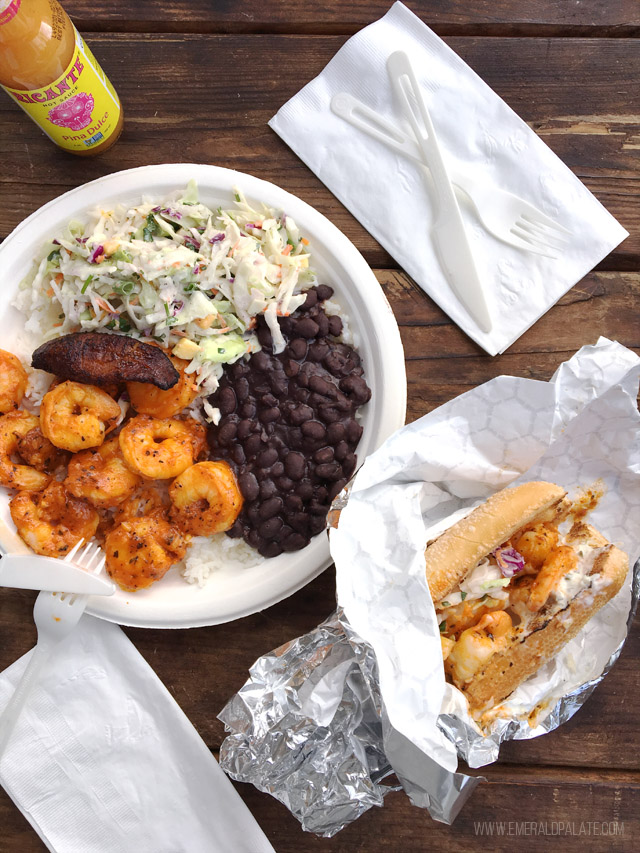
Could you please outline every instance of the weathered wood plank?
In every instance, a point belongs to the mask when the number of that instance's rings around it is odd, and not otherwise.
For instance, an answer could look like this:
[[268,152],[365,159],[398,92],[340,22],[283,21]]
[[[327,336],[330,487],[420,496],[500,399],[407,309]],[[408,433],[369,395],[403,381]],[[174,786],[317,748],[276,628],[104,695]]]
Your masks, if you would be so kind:
[[[108,0],[95,7],[86,0],[67,0],[65,7],[79,26],[92,30],[141,30],[191,32],[328,32],[351,33],[383,16],[392,4],[387,0],[328,0],[312,5],[292,0],[258,4],[243,0],[174,0],[167,2],[152,0],[128,9],[126,24],[122,19],[122,5],[116,0]],[[507,31],[513,34],[633,35],[640,27],[640,15],[637,4],[631,0],[584,0],[578,5],[560,0],[539,0],[533,5],[517,0],[503,0],[498,13],[492,0],[440,0],[435,4],[429,0],[407,0],[407,6],[439,33],[503,34]]]
[[[99,158],[78,158],[60,153],[7,97],[0,98],[0,157],[13,165],[0,174],[0,236],[4,236],[30,212],[65,190],[118,169],[149,163],[184,161],[213,163],[258,175],[298,195],[322,211],[355,242],[372,265],[392,267],[396,264],[266,124],[279,107],[323,68],[344,42],[344,37],[242,36],[94,35],[88,39],[121,94],[127,115],[122,141]],[[530,124],[632,234],[601,266],[611,269],[636,269],[640,255],[640,180],[637,169],[640,158],[640,90],[635,83],[635,70],[640,64],[640,40],[580,40],[449,38],[448,43]],[[244,74],[237,71],[260,66],[260,74]],[[171,58],[171,73],[167,73],[167,57]]]

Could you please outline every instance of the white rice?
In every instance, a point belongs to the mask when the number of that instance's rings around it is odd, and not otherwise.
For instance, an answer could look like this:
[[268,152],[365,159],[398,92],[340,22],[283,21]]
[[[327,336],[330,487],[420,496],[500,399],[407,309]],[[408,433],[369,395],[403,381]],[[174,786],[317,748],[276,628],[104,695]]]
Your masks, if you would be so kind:
[[251,567],[263,562],[265,558],[252,548],[242,539],[234,539],[223,533],[208,537],[202,536],[192,538],[186,557],[179,566],[182,577],[189,583],[204,587],[211,574],[223,568],[227,570],[237,571]]

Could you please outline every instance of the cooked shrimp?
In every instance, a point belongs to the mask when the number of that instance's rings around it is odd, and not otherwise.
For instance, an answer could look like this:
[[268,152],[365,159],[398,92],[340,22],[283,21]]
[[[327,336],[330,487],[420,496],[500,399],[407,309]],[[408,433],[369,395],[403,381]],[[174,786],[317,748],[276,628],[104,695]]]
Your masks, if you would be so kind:
[[115,437],[106,441],[98,448],[74,454],[69,463],[67,477],[64,483],[69,492],[79,498],[84,498],[98,508],[111,508],[123,502],[133,494],[140,483],[140,477],[127,467],[121,453],[119,439]]
[[145,516],[158,517],[164,517],[166,513],[166,508],[161,495],[155,488],[148,487],[143,489],[130,497],[118,506],[115,513],[114,520],[117,525],[124,521]]
[[206,440],[206,432],[203,426],[192,420],[156,419],[146,415],[139,415],[127,422],[119,434],[120,445],[126,464],[131,470],[148,479],[163,479],[176,477],[192,464],[204,447]]
[[538,570],[542,565],[557,544],[559,535],[557,529],[548,526],[544,524],[538,524],[528,530],[519,537],[514,547],[521,554],[525,560],[533,569]]
[[164,519],[152,517],[140,517],[123,522],[107,535],[104,547],[107,571],[113,580],[124,590],[133,591],[151,586],[156,581],[163,577],[170,567],[184,557],[188,542],[188,537],[183,536],[179,529]]
[[231,467],[224,461],[205,461],[187,468],[172,484],[169,490],[170,497],[173,504],[171,516],[183,531],[196,535],[210,535],[228,530],[236,520],[242,508],[243,499]]
[[505,606],[505,601],[493,598],[488,595],[481,599],[476,599],[443,609],[446,602],[438,602],[438,618],[447,620],[445,632],[448,636],[458,635],[464,630],[476,624],[483,615],[494,610],[500,609]]
[[45,436],[57,447],[74,452],[99,446],[103,443],[105,434],[116,426],[116,422],[121,414],[120,405],[108,394],[97,386],[85,385],[71,381],[65,381],[47,392],[43,399],[41,407],[41,427]]
[[545,604],[550,594],[559,581],[567,574],[577,568],[578,557],[571,547],[563,545],[552,551],[543,564],[532,585],[529,599],[527,603],[530,610],[537,611]]
[[509,615],[504,611],[496,611],[484,615],[477,625],[464,631],[449,654],[446,663],[446,669],[451,675],[456,686],[460,687],[467,683],[480,670],[486,665],[492,655],[504,647],[507,643],[512,630],[512,621]]
[[61,483],[53,481],[41,492],[19,492],[10,503],[11,516],[22,539],[38,554],[56,557],[64,555],[81,539],[88,541],[94,536],[99,520],[97,511],[87,503],[70,495]]
[[24,411],[12,411],[0,417],[0,483],[6,487],[32,491],[36,491],[44,488],[51,478],[47,475],[31,466],[14,461],[15,454],[20,455],[20,442],[34,429],[39,428],[39,421],[37,417]]
[[441,634],[440,638],[441,640],[441,646],[443,658],[443,661],[446,661],[455,644],[455,640],[448,638]]
[[6,413],[18,408],[27,389],[28,376],[19,359],[15,355],[0,349],[0,413]]
[[190,362],[170,355],[171,361],[180,375],[178,382],[172,387],[167,390],[163,390],[149,383],[135,382],[127,382],[127,389],[133,407],[140,414],[144,414],[159,418],[170,418],[182,411],[196,398],[199,392],[192,374],[186,374],[185,369]]
[[44,473],[51,474],[67,455],[54,445],[43,435],[39,423],[31,429],[18,442],[18,453],[25,463]]

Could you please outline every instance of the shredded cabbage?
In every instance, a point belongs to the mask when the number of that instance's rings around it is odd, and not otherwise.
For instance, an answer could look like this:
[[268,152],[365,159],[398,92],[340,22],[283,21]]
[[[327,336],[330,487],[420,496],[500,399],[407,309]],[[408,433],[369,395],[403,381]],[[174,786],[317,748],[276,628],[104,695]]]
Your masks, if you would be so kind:
[[146,341],[156,341],[190,363],[186,370],[194,375],[203,395],[215,390],[224,365],[261,348],[254,331],[258,314],[263,313],[268,324],[276,353],[285,348],[277,317],[290,315],[306,300],[305,290],[317,281],[309,266],[308,240],[301,238],[293,219],[263,205],[260,209],[249,204],[241,192],[235,189],[236,208],[214,211],[199,201],[196,181],[190,181],[186,188],[159,203],[147,199],[133,208],[97,209],[90,214],[87,224],[73,221],[44,246],[22,284],[14,305],[28,316],[25,328],[46,340],[75,331],[86,330],[121,333]]

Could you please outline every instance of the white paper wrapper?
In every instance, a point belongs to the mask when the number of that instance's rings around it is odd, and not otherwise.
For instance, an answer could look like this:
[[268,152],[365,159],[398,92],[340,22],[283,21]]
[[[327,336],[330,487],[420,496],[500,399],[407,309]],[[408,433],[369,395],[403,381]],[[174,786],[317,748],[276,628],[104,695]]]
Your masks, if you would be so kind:
[[[579,280],[628,235],[581,182],[486,83],[402,3],[395,3],[387,14],[349,39],[323,71],[278,111],[269,124],[345,206],[448,315],[492,356],[505,350]],[[482,333],[450,288],[429,234],[434,218],[434,206],[421,167],[358,130],[330,111],[331,97],[346,91],[414,137],[398,109],[386,70],[386,59],[397,49],[408,53],[426,98],[446,164],[520,196],[572,232],[556,259],[546,258],[508,245],[490,234],[467,205],[460,207],[494,324],[492,332]]]
[[636,406],[640,359],[621,345],[601,338],[595,346],[584,347],[569,361],[561,366],[550,383],[501,376],[459,397],[394,434],[378,451],[368,458],[358,474],[336,530],[331,530],[331,549],[337,568],[338,599],[353,630],[374,649],[379,669],[381,694],[389,721],[395,729],[449,772],[457,767],[456,746],[471,766],[479,767],[496,759],[503,737],[533,737],[549,729],[542,722],[534,729],[518,718],[543,702],[552,716],[557,700],[598,677],[625,637],[631,600],[631,571],[625,586],[557,657],[508,697],[515,719],[496,722],[486,738],[481,736],[467,713],[464,697],[444,681],[438,624],[425,579],[423,552],[427,541],[496,490],[516,482],[541,479],[558,483],[573,493],[601,479],[607,491],[588,519],[609,539],[628,553],[632,567],[640,554],[640,535],[637,522],[640,505],[640,417]]

